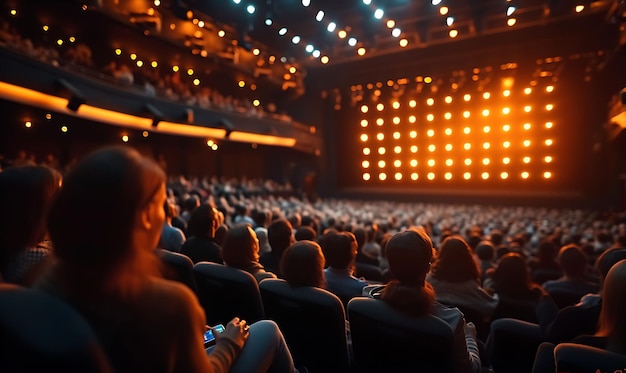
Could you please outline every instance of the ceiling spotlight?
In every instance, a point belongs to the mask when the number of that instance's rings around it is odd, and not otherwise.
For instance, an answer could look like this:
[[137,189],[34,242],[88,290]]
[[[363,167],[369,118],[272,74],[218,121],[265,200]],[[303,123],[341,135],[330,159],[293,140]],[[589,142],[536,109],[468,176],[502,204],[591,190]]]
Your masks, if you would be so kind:
[[352,37],[348,39],[348,44],[351,46],[356,46],[357,42],[357,39],[353,37]]
[[330,32],[334,32],[334,31],[336,28],[336,23],[334,22],[330,22],[327,27],[327,31]]
[[511,16],[516,10],[516,7],[512,6],[508,6],[507,9],[506,13],[507,17]]
[[382,19],[384,15],[384,11],[381,9],[376,9],[376,11],[374,13],[374,17],[377,19]]
[[273,23],[272,19],[270,18],[266,18],[265,23],[267,26],[271,26]]
[[315,49],[314,51],[313,49],[312,55],[313,57],[318,58],[320,57],[321,53],[319,50]]
[[314,47],[313,45],[309,44],[305,47],[306,52],[311,53],[313,52],[315,48]]
[[310,0],[302,0],[302,4],[305,8],[306,7],[310,6],[311,2]]
[[435,6],[440,4],[442,0],[433,0],[431,1],[432,5],[434,5]]
[[454,22],[454,18],[450,16],[446,18],[446,23],[448,27],[452,26]]
[[254,14],[256,9],[255,9],[254,5],[248,5],[246,9],[249,14]]
[[320,10],[320,12],[319,10],[316,16],[316,19],[319,23],[320,22],[323,20],[324,16],[324,11]]
[[394,28],[391,33],[393,37],[399,37],[401,34],[401,30],[398,28]]
[[241,0],[234,0],[232,1],[236,4],[240,4],[241,2]]
[[371,0],[363,0],[363,3],[366,5],[370,5],[371,4]]
[[300,36],[296,35],[294,37],[293,35],[292,42],[294,44],[298,44],[301,40]]
[[280,29],[278,33],[280,34],[278,35],[284,36],[287,32],[287,28],[284,27]]

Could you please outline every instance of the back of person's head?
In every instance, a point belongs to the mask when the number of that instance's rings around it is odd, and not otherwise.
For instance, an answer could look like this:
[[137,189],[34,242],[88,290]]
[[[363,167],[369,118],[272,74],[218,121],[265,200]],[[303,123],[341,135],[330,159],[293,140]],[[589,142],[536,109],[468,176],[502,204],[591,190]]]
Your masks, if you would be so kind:
[[258,262],[259,258],[259,247],[256,235],[250,224],[242,223],[230,228],[226,236],[222,247],[223,251],[223,258],[225,263],[230,266],[241,269],[246,268],[250,265],[250,263]]
[[493,261],[495,254],[495,249],[493,245],[490,241],[482,241],[476,246],[475,251],[477,256],[480,260],[487,261]]
[[352,230],[352,231],[357,241],[357,249],[360,253],[367,239],[367,237],[366,230],[362,227],[358,227]]
[[61,177],[58,172],[50,168],[42,166],[26,166],[9,168],[0,173],[0,256],[4,254],[10,256],[28,247],[33,247],[44,239],[46,231],[46,216],[55,195],[59,188]]
[[165,175],[156,163],[144,157],[132,148],[119,146],[106,148],[92,153],[76,165],[65,179],[62,187],[51,209],[48,222],[49,232],[54,245],[56,256],[64,265],[78,271],[85,271],[109,274],[121,280],[122,274],[136,274],[145,276],[155,270],[153,261],[156,257],[151,250],[156,248],[164,219],[163,205],[165,198]]
[[182,206],[184,211],[191,211],[200,205],[200,201],[196,195],[190,195],[190,196],[186,198],[183,202]]
[[308,226],[301,226],[296,229],[294,236],[294,237],[296,241],[301,241],[306,240],[315,241],[316,239],[316,235],[315,231],[312,227]]
[[618,262],[622,260],[626,259],[626,248],[613,248],[607,250],[600,255],[595,262],[595,266],[602,279],[606,278],[608,271]]
[[608,349],[622,354],[626,353],[626,319],[624,316],[626,313],[626,285],[626,260],[622,260],[617,263],[608,271],[604,284],[602,294],[602,306],[599,321],[598,335],[609,337]]
[[470,234],[468,237],[467,242],[471,249],[475,251],[476,250],[478,245],[482,242],[482,238],[480,235],[476,234]]
[[260,227],[265,227],[267,223],[268,217],[268,212],[264,210],[261,210],[257,209],[252,211],[251,217],[253,220],[255,224],[255,228]]
[[472,256],[471,250],[463,238],[456,235],[448,237],[444,240],[439,250],[437,258],[432,269],[433,276],[442,281],[449,282],[462,282],[471,280],[479,282],[480,278],[480,271]]
[[291,224],[293,228],[297,229],[301,224],[301,215],[298,213],[294,213],[288,217],[288,220]]
[[294,242],[293,231],[291,223],[285,219],[280,219],[273,221],[268,228],[268,241],[272,249],[272,252],[281,255],[284,251],[290,245]]
[[557,256],[558,252],[557,247],[552,240],[543,240],[539,245],[537,249],[537,256],[540,261],[546,262],[555,260]]
[[215,235],[215,231],[217,228],[218,221],[217,210],[207,203],[204,203],[192,210],[188,224],[187,231],[189,236],[209,237],[211,238]]
[[315,241],[303,240],[294,243],[287,248],[282,256],[280,264],[280,269],[284,279],[293,287],[300,287],[307,286],[325,288],[324,267],[324,257],[320,247]]
[[558,261],[565,275],[572,278],[580,278],[584,276],[588,259],[586,254],[576,245],[566,245],[560,249],[558,256]]
[[321,240],[320,244],[326,260],[326,265],[332,268],[339,269],[347,269],[351,267],[355,259],[357,251],[357,246],[356,239],[351,232],[342,232],[324,236]]
[[435,294],[431,286],[425,282],[425,278],[430,268],[430,264],[433,257],[433,248],[431,240],[423,228],[410,228],[392,236],[386,244],[386,251],[390,269],[395,279],[389,282],[383,291],[382,299],[394,309],[414,317],[419,317],[431,313],[435,298]]
[[530,277],[527,265],[526,260],[520,253],[510,253],[505,255],[498,260],[498,264],[492,275],[496,292],[502,295],[508,295],[510,296],[521,295],[527,292],[530,288]]
[[499,230],[495,229],[490,232],[490,237],[489,239],[494,245],[496,247],[500,246],[503,242],[504,237],[502,232]]
[[304,215],[301,219],[301,225],[304,226],[308,226],[312,228],[315,232],[316,236],[318,232],[318,227],[317,223],[313,217],[314,216],[308,215]]

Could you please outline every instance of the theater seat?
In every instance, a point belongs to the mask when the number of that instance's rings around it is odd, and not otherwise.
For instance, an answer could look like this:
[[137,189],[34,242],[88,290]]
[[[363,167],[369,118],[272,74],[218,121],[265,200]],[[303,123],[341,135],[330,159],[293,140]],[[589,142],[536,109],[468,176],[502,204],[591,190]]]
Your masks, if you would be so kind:
[[160,257],[164,264],[164,277],[171,280],[180,282],[186,285],[195,293],[198,293],[193,274],[193,263],[190,258],[183,254],[173,252],[163,249],[157,249],[157,255]]
[[208,325],[226,324],[236,316],[251,323],[264,319],[265,315],[257,281],[250,273],[224,265],[210,262],[198,262],[192,267],[199,301],[204,309]]
[[62,301],[52,296],[36,290],[1,284],[0,289],[0,373],[25,372],[110,373],[112,369],[104,352],[91,328],[78,312]]
[[352,339],[354,371],[359,372],[448,372],[453,373],[453,345],[454,333],[451,327],[444,321],[434,316],[430,315],[418,318],[412,318],[398,312],[387,305],[384,301],[375,299],[358,297],[352,299],[348,304],[348,314]]
[[589,372],[593,373],[598,372],[623,372],[626,367],[626,355],[619,354],[593,347],[571,343],[562,343],[557,345],[554,351],[556,366],[558,372]]
[[346,372],[350,366],[350,361],[346,333],[345,312],[341,300],[333,294],[323,289],[312,287],[301,287],[293,288],[286,281],[279,279],[265,279],[259,285],[267,318],[276,322],[282,331],[297,366],[305,366],[309,372]]

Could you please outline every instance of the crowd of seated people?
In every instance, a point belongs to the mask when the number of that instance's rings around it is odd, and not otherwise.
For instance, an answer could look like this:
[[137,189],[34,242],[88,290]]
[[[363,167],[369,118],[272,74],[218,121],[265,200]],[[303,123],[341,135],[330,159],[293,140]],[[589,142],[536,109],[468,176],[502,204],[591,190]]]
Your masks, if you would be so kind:
[[[184,309],[193,325],[180,325],[179,342],[200,339],[203,326],[200,308],[192,291],[161,279],[155,259],[146,255],[158,247],[187,255],[193,263],[210,261],[249,272],[258,282],[279,277],[296,286],[320,287],[336,295],[345,308],[354,297],[367,296],[387,302],[392,308],[413,318],[432,314],[447,322],[455,332],[455,363],[459,371],[477,372],[490,366],[489,345],[490,324],[497,319],[508,318],[535,323],[543,341],[555,343],[568,342],[583,334],[611,335],[612,331],[595,329],[602,310],[602,283],[613,264],[626,257],[626,217],[625,213],[530,207],[481,206],[318,198],[314,203],[271,182],[212,178],[170,178],[168,183],[160,168],[131,149],[119,147],[94,153],[65,174],[61,189],[61,174],[47,167],[27,165],[10,167],[0,173],[0,200],[6,234],[0,235],[0,272],[4,281],[39,288],[63,298],[80,311],[101,337],[114,365],[133,368],[130,353],[119,340],[129,333],[144,333],[150,321],[166,320],[170,315],[155,313],[135,330],[122,331],[110,326],[121,318],[137,316],[144,306],[141,302],[165,295]],[[256,328],[277,337],[276,361],[264,362],[266,368],[278,364],[288,371],[294,369],[278,327],[252,324],[248,341],[246,323],[238,319],[227,325],[227,339],[209,355],[209,361],[198,362],[203,350],[190,347],[183,358],[198,366],[213,364],[213,369],[236,370],[232,362],[237,353],[256,361],[253,333]],[[563,304],[551,291],[554,285],[575,289],[573,299]],[[358,272],[360,253],[363,262],[387,275],[370,277]],[[558,273],[557,277],[537,283],[532,272],[546,268]],[[114,318],[93,308],[104,301],[111,302]],[[267,251],[262,254],[257,229],[267,230]],[[15,267],[25,267],[24,277],[16,276]],[[302,262],[311,262],[310,276],[303,269]],[[167,348],[155,345],[141,353]],[[111,162],[117,167],[103,168],[103,163]],[[175,364],[164,360],[150,364]]]
[[0,19],[0,47],[8,48],[54,66],[63,66],[74,70],[79,73],[85,73],[105,76],[122,87],[137,87],[149,96],[157,96],[172,101],[180,102],[205,109],[215,109],[239,113],[258,118],[269,116],[286,121],[291,121],[290,117],[285,114],[276,114],[277,109],[275,103],[269,103],[264,106],[255,106],[250,99],[239,98],[224,94],[213,87],[209,87],[205,83],[195,86],[190,79],[186,79],[181,71],[172,72],[170,68],[167,73],[161,72],[161,68],[142,68],[133,64],[119,63],[115,60],[104,62],[94,61],[90,45],[80,42],[73,43],[69,46],[61,46],[43,39],[35,40],[22,36],[19,30],[8,21]]

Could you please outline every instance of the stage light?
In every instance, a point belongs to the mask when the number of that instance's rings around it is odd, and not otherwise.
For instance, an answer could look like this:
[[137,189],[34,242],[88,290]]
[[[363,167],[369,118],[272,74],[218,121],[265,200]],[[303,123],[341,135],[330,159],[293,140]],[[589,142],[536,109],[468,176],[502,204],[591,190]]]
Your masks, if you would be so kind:
[[412,173],[411,175],[411,179],[415,181],[416,180],[418,180],[418,174],[416,173]]
[[439,8],[439,11],[440,15],[444,15],[448,14],[449,10],[450,9],[446,6],[443,6]]
[[362,167],[365,168],[369,168],[370,164],[370,162],[366,160],[362,161]]
[[511,114],[510,113],[510,109],[509,107],[505,107],[502,109],[502,113],[505,115]]
[[483,149],[488,150],[490,148],[490,144],[489,142],[485,142],[484,144],[483,142]]
[[551,139],[546,139],[544,142],[546,146],[551,146],[553,144],[553,140]]
[[523,163],[527,164],[530,163],[531,159],[531,158],[527,156],[523,158]]
[[398,117],[394,117],[392,121],[393,123],[397,125],[398,124],[400,123],[400,118]]
[[413,99],[409,101],[409,106],[412,108],[416,107],[416,100]]
[[394,149],[394,153],[398,154],[401,153],[402,149],[401,146],[395,146]]
[[483,128],[483,132],[485,133],[489,133],[491,129],[490,126],[484,126]]
[[433,137],[434,135],[434,130],[430,129],[428,130],[427,131],[427,136],[429,137]]
[[524,111],[527,113],[531,112],[532,108],[530,105],[528,105],[524,107]]
[[471,95],[469,94],[465,94],[463,97],[464,101],[469,102],[471,99]]
[[415,130],[411,130],[409,134],[410,138],[414,138],[413,139],[417,137],[417,132]]
[[397,101],[395,101],[392,103],[392,107],[395,109],[399,109],[400,105],[401,104]]
[[545,124],[545,128],[547,129],[551,129],[553,126],[553,122],[546,122]]
[[489,165],[490,163],[490,159],[488,158],[483,158],[482,162],[484,166],[485,165]]
[[395,176],[394,176],[397,181],[400,181],[402,178],[402,174],[399,172],[395,173]]
[[446,112],[444,115],[444,117],[446,120],[450,120],[452,116],[450,112]]
[[544,158],[544,162],[547,163],[551,163],[553,159],[551,156],[545,156]]
[[458,35],[458,30],[454,29],[451,29],[449,32],[449,37],[452,38],[456,38]]
[[508,149],[510,146],[511,145],[509,141],[504,141],[503,143],[503,147],[506,149]]
[[[351,36],[348,40],[348,45],[353,47],[357,45],[358,42],[356,38],[352,37]],[[364,55],[365,51],[363,48],[363,53]]]
[[408,119],[410,123],[415,123],[416,121],[416,117],[413,115],[409,116],[409,119]]
[[26,128],[31,128],[32,126],[32,122],[30,121],[26,121],[24,125],[25,125]]
[[505,157],[502,159],[502,163],[506,165],[510,164],[510,159],[509,157]]
[[383,111],[384,109],[384,104],[380,103],[379,102],[376,107],[378,111]]
[[552,173],[548,171],[545,171],[543,175],[545,179],[548,179],[552,177]]
[[522,180],[523,179],[528,179],[529,177],[529,172],[525,171],[521,173]]
[[330,22],[327,26],[327,31],[330,32],[334,32],[336,28],[336,23],[334,22]]
[[190,68],[187,70],[187,74],[190,76],[192,76],[194,74],[194,70]]
[[68,127],[64,125],[61,127],[61,131],[64,133],[67,133],[68,131]]
[[511,27],[515,25],[516,23],[516,18],[508,18],[506,24],[507,22],[507,26]]
[[523,128],[525,130],[530,130],[531,128],[531,124],[529,123],[524,123]]
[[468,111],[464,111],[463,113],[463,117],[467,119],[470,117],[470,112]]
[[483,98],[485,99],[489,99],[491,96],[490,92],[484,92],[483,94]]
[[489,175],[490,176],[488,172],[482,172],[481,176],[483,180],[485,180],[489,179]]
[[505,97],[509,97],[511,93],[511,91],[509,90],[504,90],[503,92],[503,96]]
[[546,111],[552,111],[554,107],[554,105],[552,104],[547,104],[545,107]]
[[363,154],[365,155],[369,155],[371,153],[371,149],[369,148],[363,148]]
[[453,164],[453,160],[451,159],[447,159],[446,161],[446,165],[448,166],[452,166]]
[[381,141],[384,140],[384,134],[382,133],[378,133],[377,136],[377,140]]
[[502,129],[505,133],[506,132],[510,131],[510,127],[511,128],[509,124],[504,124],[506,125],[503,125]]
[[450,96],[446,96],[444,99],[445,102],[449,104],[452,102],[452,97]]
[[366,142],[368,139],[368,135],[366,134],[362,134],[360,137],[360,138],[362,142]]
[[419,148],[415,145],[412,145],[410,149],[411,153],[417,153],[418,149]]
[[430,144],[428,147],[428,149],[430,152],[434,152],[436,150],[436,146],[434,144]]
[[383,10],[379,8],[380,9],[376,9],[374,13],[374,17],[377,19],[382,19],[384,15],[384,11]]
[[379,180],[383,181],[386,180],[387,176],[385,173],[380,173],[379,176]]
[[316,17],[315,17],[318,22],[321,22],[323,20],[324,16],[324,14],[325,14],[323,10],[319,10],[316,15]]
[[486,117],[489,116],[490,112],[489,109],[485,109],[482,111],[482,115]]
[[471,144],[469,143],[465,143],[464,145],[464,149],[466,150],[470,150],[471,148]]
[[364,128],[368,126],[368,121],[366,119],[362,119],[360,123],[363,128],[364,126]]
[[529,140],[524,140],[523,142],[523,146],[525,147],[529,147],[531,143],[531,141]]
[[435,179],[435,174],[433,172],[429,172],[431,173],[428,173],[427,178],[432,181],[433,180]]
[[530,87],[528,87],[524,89],[524,93],[527,95],[531,94],[532,90]]
[[434,99],[432,98],[428,98],[426,101],[427,105],[429,106],[433,106],[434,104]]
[[554,86],[550,85],[545,87],[546,91],[546,92],[551,93],[554,91]]
[[450,136],[452,133],[452,129],[450,128],[446,128],[444,131],[445,135]]
[[409,163],[411,167],[416,167],[418,165],[418,161],[415,159],[411,159]]
[[451,145],[453,144],[446,144],[445,146],[445,150],[448,151],[452,151],[453,146]]
[[401,29],[397,28],[394,28],[391,33],[393,37],[397,37],[396,38],[400,36],[402,32]]
[[376,119],[376,123],[378,126],[382,126],[384,123],[384,119],[382,118],[378,118]]
[[369,181],[371,177],[372,176],[368,173],[364,173],[363,176],[363,180],[365,181]]
[[362,113],[366,113],[370,110],[369,109],[367,105],[362,105],[361,107],[361,111]]
[[397,140],[400,139],[401,136],[399,132],[394,132],[393,134],[393,138]]
[[123,135],[121,138],[122,142],[127,143],[129,140],[129,136],[127,135]]
[[378,148],[378,152],[380,155],[384,155],[386,152],[386,148],[382,147],[380,147]]
[[427,161],[427,165],[430,167],[434,167],[435,165],[435,161],[434,159],[430,159]]
[[508,178],[508,172],[501,172],[500,176],[502,180],[503,179],[504,180]]
[[384,160],[380,160],[379,162],[378,160],[378,167],[381,168],[385,168],[386,166],[386,162]]
[[469,180],[471,177],[471,173],[469,172],[465,172],[463,176],[465,180]]
[[466,166],[470,166],[472,164],[472,160],[470,158],[466,158],[464,161],[464,163]]
[[444,178],[447,180],[451,180],[452,178],[452,173],[448,172],[446,174],[445,172]]
[[401,167],[401,161],[399,160],[395,160],[394,163],[394,167],[398,168]]

